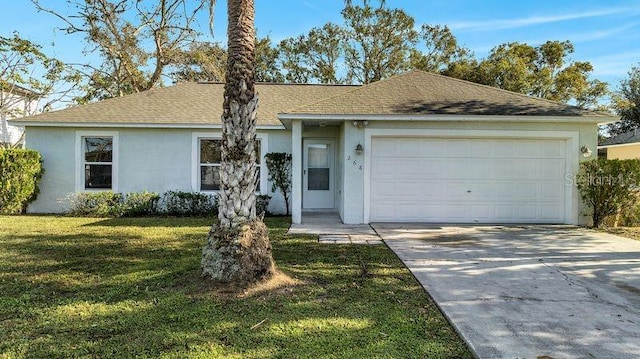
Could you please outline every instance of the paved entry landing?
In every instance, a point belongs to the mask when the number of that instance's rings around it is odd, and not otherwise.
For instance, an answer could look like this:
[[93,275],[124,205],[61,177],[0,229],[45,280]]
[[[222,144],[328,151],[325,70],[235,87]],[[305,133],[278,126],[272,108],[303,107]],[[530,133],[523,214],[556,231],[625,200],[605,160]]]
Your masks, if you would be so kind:
[[372,224],[387,245],[400,257],[475,352],[479,358],[640,358],[640,241],[570,226],[447,226],[411,224]]
[[309,213],[303,213],[301,224],[292,224],[288,232],[290,234],[303,234],[318,235],[319,242],[333,244],[382,244],[382,240],[372,228],[367,224],[355,224],[353,225],[343,224],[338,214],[334,212],[311,212]]

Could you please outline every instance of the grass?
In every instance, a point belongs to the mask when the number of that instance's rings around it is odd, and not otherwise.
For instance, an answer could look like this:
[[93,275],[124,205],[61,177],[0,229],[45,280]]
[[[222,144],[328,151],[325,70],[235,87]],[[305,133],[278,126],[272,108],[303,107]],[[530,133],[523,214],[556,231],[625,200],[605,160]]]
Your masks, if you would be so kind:
[[183,218],[99,219],[44,216],[0,216],[0,358],[101,358],[106,357],[191,358],[472,358],[471,354],[416,281],[386,246],[320,245],[310,236],[286,236],[288,222],[282,219],[267,219],[275,258],[281,273],[273,280],[243,293],[211,284],[199,276],[200,254],[211,219]]

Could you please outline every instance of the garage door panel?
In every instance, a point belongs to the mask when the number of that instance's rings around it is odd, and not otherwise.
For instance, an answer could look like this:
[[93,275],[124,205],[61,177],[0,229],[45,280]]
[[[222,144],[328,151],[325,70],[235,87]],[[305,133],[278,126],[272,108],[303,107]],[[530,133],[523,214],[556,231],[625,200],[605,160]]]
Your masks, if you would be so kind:
[[495,207],[495,216],[496,222],[514,222],[514,205],[512,204],[496,204]]
[[542,178],[552,178],[563,179],[565,172],[565,161],[561,159],[550,159],[541,163],[542,171]]
[[482,140],[472,141],[470,147],[471,151],[470,155],[474,158],[489,158],[493,156],[494,152],[492,144],[490,141]]
[[547,205],[543,204],[540,206],[541,212],[541,216],[544,221],[548,221],[557,222],[562,221],[563,215],[563,214],[558,206],[552,205]]
[[556,201],[560,198],[564,198],[565,193],[565,189],[564,184],[560,181],[553,181],[549,182],[545,182],[539,183],[540,190],[539,194],[540,200],[552,201]]
[[445,210],[445,216],[450,219],[454,221],[464,221],[467,216],[466,212],[468,208],[465,204],[444,204],[443,206]]
[[565,177],[565,140],[508,139],[379,138],[373,137],[372,141],[370,189],[370,221],[421,221],[475,223],[506,223],[533,222],[564,223]]
[[517,204],[516,207],[517,219],[519,219],[523,221],[534,221],[537,217],[538,212],[537,209],[538,206],[534,204]]
[[542,140],[541,143],[541,152],[540,154],[542,158],[552,158],[559,159],[564,161],[565,157],[565,145],[564,141],[552,140]]
[[494,206],[488,204],[480,205],[470,205],[471,214],[472,218],[473,218],[479,221],[485,222],[491,221],[495,216],[494,210]]

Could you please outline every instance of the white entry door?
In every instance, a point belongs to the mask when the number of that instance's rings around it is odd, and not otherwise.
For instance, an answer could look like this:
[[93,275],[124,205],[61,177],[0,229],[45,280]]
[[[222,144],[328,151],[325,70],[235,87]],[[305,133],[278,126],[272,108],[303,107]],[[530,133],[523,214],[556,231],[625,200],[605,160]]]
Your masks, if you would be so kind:
[[319,139],[304,140],[303,177],[303,208],[308,209],[330,209],[334,208],[334,149],[335,145],[333,140]]

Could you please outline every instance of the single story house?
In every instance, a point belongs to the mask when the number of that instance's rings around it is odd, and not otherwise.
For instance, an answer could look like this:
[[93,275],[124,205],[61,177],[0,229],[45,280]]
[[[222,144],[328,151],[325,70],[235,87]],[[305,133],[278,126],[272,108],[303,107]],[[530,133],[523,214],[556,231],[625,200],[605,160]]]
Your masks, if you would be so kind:
[[610,159],[635,159],[640,158],[640,129],[636,129],[631,131],[614,136],[604,140],[598,147],[599,153],[603,158]]
[[[591,149],[597,148],[597,123],[615,120],[607,115],[478,84],[420,71],[411,71],[385,80],[361,86],[293,84],[256,84],[259,100],[257,131],[262,157],[269,152],[287,152],[293,155],[292,221],[300,224],[306,211],[335,211],[346,224],[381,222],[530,223],[585,224],[588,220],[573,180],[581,161],[591,158]],[[26,128],[26,146],[41,152],[46,171],[40,184],[41,194],[28,210],[33,213],[65,211],[70,194],[83,191],[110,190],[120,192],[176,190],[214,192],[218,189],[216,142],[220,136],[223,83],[184,83],[173,86],[24,118],[12,121]],[[269,193],[265,164],[261,158],[259,192]],[[282,195],[273,194],[270,211],[284,213]]]

